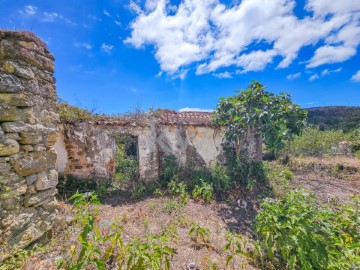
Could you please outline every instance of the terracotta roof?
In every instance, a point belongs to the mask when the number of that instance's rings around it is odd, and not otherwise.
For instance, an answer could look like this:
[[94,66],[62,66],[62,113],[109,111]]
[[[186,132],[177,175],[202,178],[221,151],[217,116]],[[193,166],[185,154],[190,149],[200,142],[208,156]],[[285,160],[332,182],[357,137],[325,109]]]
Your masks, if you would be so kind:
[[208,112],[190,111],[181,112],[170,110],[166,110],[160,109],[155,112],[159,124],[174,124],[189,125],[202,126],[200,125],[207,126],[211,126],[212,124],[212,112]]

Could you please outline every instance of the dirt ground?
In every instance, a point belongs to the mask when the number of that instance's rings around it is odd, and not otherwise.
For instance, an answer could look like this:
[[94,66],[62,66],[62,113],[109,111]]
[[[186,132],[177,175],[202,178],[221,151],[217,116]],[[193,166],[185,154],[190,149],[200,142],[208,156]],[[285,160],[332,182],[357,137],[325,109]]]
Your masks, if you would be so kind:
[[[251,192],[244,188],[239,188],[232,191],[225,201],[213,201],[209,204],[199,201],[190,200],[183,208],[179,208],[177,204],[171,197],[149,198],[137,201],[117,195],[105,198],[100,206],[98,206],[99,212],[98,220],[101,228],[105,228],[114,222],[119,222],[124,228],[124,240],[135,236],[140,237],[151,234],[157,234],[176,223],[178,240],[171,243],[171,247],[177,251],[171,260],[172,270],[187,270],[189,265],[193,263],[199,266],[198,270],[213,269],[226,269],[225,262],[227,253],[223,249],[226,243],[225,235],[228,230],[241,234],[245,238],[252,238],[252,224],[259,207],[259,202],[264,190],[255,189]],[[337,178],[316,170],[302,172],[298,171],[291,183],[294,188],[301,186],[314,192],[321,202],[335,201],[339,203],[348,202],[352,195],[360,195],[360,180],[355,176],[350,180]],[[70,250],[69,246],[77,242],[74,231],[69,230],[70,224],[63,221],[61,227],[68,229],[56,233],[51,247],[44,252],[37,253],[26,260],[22,269],[28,269],[47,270],[56,269],[55,260]],[[189,234],[190,225],[193,221],[210,230],[210,241],[206,244],[194,243]],[[259,269],[254,266],[244,257],[238,256],[234,262],[234,269]],[[66,219],[70,220],[69,210],[71,206],[67,203],[60,202],[60,215]],[[211,263],[217,264],[218,268],[210,268]],[[358,161],[350,161],[355,163],[351,166],[358,166]]]

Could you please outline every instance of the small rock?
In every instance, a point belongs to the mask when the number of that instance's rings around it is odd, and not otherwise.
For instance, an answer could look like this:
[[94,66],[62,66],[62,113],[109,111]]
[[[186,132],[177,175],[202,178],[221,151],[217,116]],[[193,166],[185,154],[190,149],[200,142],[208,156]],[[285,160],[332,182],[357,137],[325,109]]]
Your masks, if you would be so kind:
[[20,149],[19,143],[17,141],[10,139],[2,137],[0,139],[0,156],[9,156],[18,153]]

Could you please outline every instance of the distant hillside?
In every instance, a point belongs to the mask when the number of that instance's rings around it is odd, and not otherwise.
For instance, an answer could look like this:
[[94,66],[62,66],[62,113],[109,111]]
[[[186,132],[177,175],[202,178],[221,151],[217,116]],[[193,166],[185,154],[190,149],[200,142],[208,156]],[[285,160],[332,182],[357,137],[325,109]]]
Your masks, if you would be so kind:
[[340,106],[331,106],[327,107],[320,107],[308,108],[308,120],[309,124],[318,125],[321,130],[340,129],[344,130],[346,132],[359,128],[360,128],[360,107]]

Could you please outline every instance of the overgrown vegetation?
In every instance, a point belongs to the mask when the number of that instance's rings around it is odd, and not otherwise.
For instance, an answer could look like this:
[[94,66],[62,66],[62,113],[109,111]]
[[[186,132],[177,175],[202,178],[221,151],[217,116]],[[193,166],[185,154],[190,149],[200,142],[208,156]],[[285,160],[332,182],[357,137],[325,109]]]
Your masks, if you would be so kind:
[[342,142],[347,142],[348,146],[344,146],[349,148],[349,153],[358,151],[359,145],[359,131],[356,130],[351,133],[345,133],[340,130],[330,130],[322,131],[317,127],[307,127],[300,136],[296,136],[293,140],[288,142],[287,146],[284,148],[283,152],[287,153],[293,156],[319,156],[342,153],[339,144]]
[[299,105],[293,103],[290,96],[282,92],[278,95],[265,91],[265,87],[258,81],[254,81],[244,90],[238,92],[238,95],[226,98],[221,98],[216,108],[214,115],[214,123],[225,127],[225,137],[230,145],[231,145],[239,152],[241,145],[247,137],[251,136],[259,135],[268,149],[275,151],[282,148],[286,140],[291,140],[294,135],[300,134],[306,123],[306,111],[302,110]]
[[255,230],[260,261],[261,264],[265,266],[266,262],[270,262],[275,269],[355,269],[360,266],[360,197],[354,198],[354,203],[332,208],[328,205],[318,205],[315,196],[304,191],[294,191],[280,199],[264,201],[261,206],[261,211],[257,214],[255,226]]

